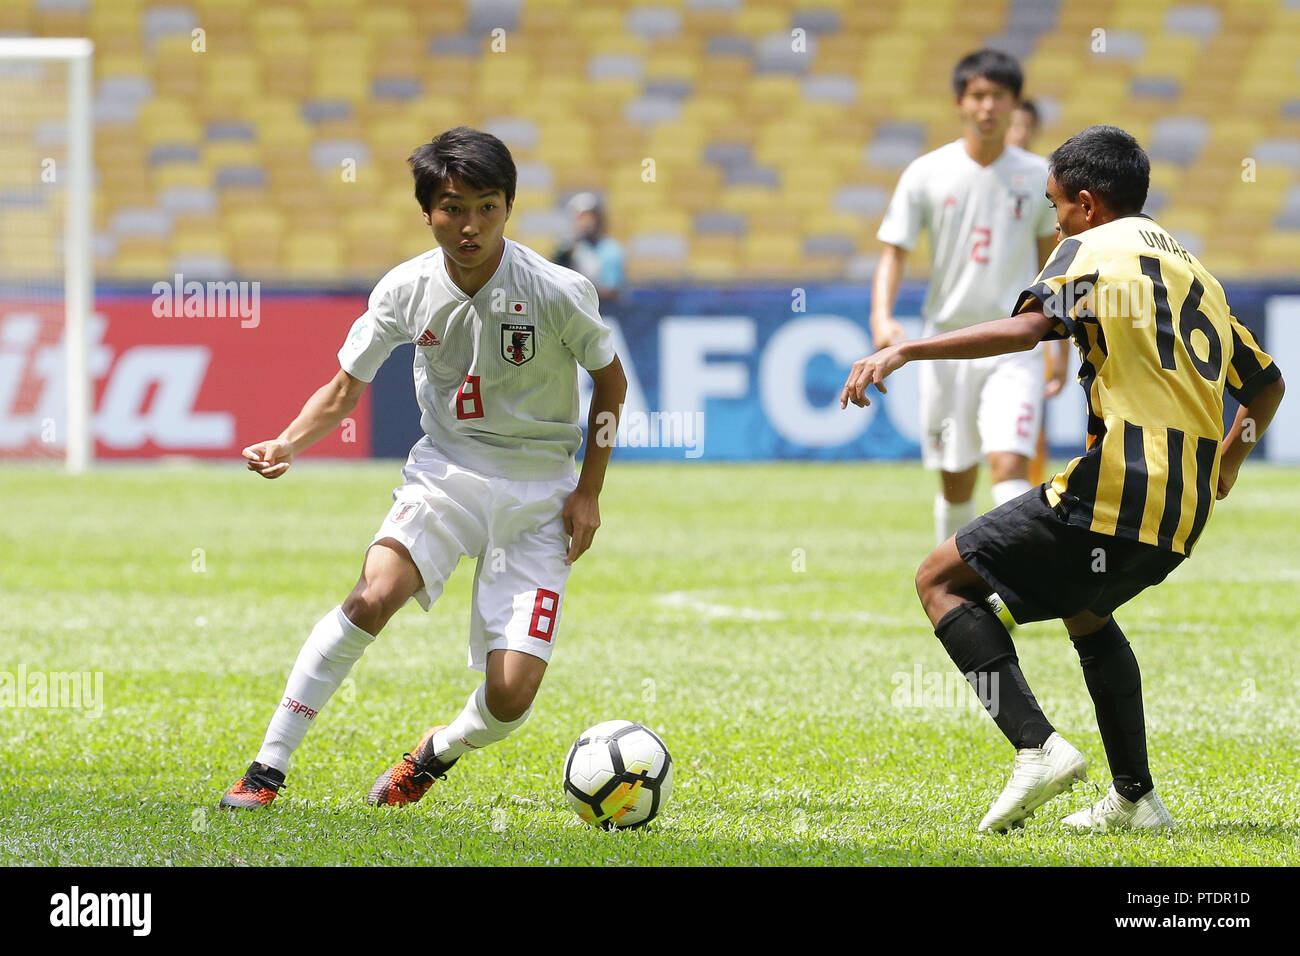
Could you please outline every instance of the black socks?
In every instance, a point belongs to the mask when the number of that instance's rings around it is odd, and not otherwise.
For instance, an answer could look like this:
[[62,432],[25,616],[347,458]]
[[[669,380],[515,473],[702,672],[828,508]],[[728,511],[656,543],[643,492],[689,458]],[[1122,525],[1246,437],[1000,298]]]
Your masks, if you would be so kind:
[[1088,690],[1094,702],[1098,726],[1117,791],[1128,800],[1135,801],[1153,789],[1148,765],[1139,667],[1130,646],[1113,617],[1108,624],[1092,634],[1071,638],[1079,655]]
[[1005,627],[985,604],[966,603],[945,615],[935,628],[935,633],[954,663],[972,685],[1000,730],[1017,749],[1042,747],[1054,730],[1043,714],[1019,667],[1014,646]]
[[[1042,746],[1053,731],[1020,671],[1013,642],[1003,625],[985,604],[966,603],[943,616],[934,632],[955,664],[976,690],[999,729],[1017,749]],[[1079,656],[1117,793],[1134,802],[1153,789],[1148,765],[1139,666],[1126,638],[1114,619],[1090,635],[1071,638]]]

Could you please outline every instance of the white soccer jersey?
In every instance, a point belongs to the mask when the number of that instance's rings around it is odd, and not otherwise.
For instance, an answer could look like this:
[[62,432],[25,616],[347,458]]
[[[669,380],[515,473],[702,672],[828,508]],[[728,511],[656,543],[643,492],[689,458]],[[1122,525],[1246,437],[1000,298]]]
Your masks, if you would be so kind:
[[394,348],[406,342],[415,344],[414,378],[423,431],[452,461],[485,474],[525,480],[552,478],[573,472],[573,458],[581,442],[576,365],[592,370],[607,367],[615,358],[610,329],[601,321],[594,284],[578,273],[556,265],[527,247],[506,238],[503,256],[494,276],[472,297],[456,286],[447,272],[440,247],[398,265],[380,280],[371,294],[367,311],[357,319],[338,355],[342,369],[368,383]]
[[1036,239],[1055,234],[1055,213],[1045,196],[1048,167],[1046,159],[1009,145],[993,163],[983,168],[970,157],[960,139],[917,158],[904,170],[876,236],[881,241],[912,251],[922,228],[930,231],[931,275],[922,309],[928,335],[1010,315],[1022,290],[1032,283],[1040,267]]

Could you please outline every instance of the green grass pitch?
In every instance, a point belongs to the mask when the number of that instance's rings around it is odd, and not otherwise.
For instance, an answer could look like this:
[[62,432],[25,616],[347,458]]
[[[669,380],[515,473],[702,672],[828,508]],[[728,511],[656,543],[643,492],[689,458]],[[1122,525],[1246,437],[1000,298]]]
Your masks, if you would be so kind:
[[[466,758],[414,808],[375,810],[362,803],[370,782],[430,725],[454,716],[479,678],[464,667],[471,567],[464,563],[430,615],[411,603],[396,616],[316,722],[289,775],[289,787],[268,813],[227,815],[213,808],[254,754],[294,657],[314,622],[349,591],[399,475],[396,462],[335,467],[306,461],[273,483],[232,467],[108,467],[82,479],[28,466],[0,469],[0,671],[103,673],[103,714],[95,719],[74,708],[0,707],[0,864],[921,864],[1298,864],[1300,805],[1295,758],[1300,716],[1296,613],[1300,603],[1300,470],[1251,465],[1212,520],[1195,557],[1119,614],[1143,669],[1153,775],[1179,827],[1172,833],[1077,836],[1059,830],[1059,818],[1101,795],[1093,782],[1042,807],[1022,833],[979,837],[973,829],[1011,770],[1012,752],[952,668],[918,607],[911,577],[929,547],[934,479],[915,465],[627,465],[614,461],[602,502],[603,528],[570,579],[556,654],[529,722],[513,740]],[[643,831],[605,834],[580,824],[560,793],[561,760],[579,731],[608,717],[641,720],[662,735],[675,757],[675,791],[658,821]],[[1016,632],[1021,662],[1051,720],[1089,757],[1092,782],[1110,779],[1077,660],[1060,625],[1040,624]]]

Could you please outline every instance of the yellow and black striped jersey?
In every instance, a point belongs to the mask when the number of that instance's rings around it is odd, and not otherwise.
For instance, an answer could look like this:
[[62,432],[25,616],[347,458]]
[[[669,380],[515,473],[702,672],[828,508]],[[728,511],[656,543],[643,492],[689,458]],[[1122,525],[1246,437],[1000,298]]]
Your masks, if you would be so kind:
[[1021,294],[1016,312],[1038,307],[1061,323],[1047,338],[1073,337],[1083,359],[1078,378],[1088,397],[1088,449],[1051,480],[1046,499],[1073,525],[1189,555],[1212,512],[1217,488],[1225,390],[1247,405],[1264,385],[1281,377],[1278,368],[1231,313],[1219,282],[1157,223],[1143,214],[1122,217],[1061,241],[1034,285]]

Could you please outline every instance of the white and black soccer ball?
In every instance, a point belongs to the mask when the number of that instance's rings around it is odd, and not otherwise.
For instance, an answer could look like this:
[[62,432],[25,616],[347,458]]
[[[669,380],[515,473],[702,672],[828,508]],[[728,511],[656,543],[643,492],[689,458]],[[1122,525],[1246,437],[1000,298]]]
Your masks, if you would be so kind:
[[570,750],[564,764],[564,789],[566,797],[577,813],[587,824],[606,829],[628,829],[644,825],[656,816],[670,795],[672,784],[672,759],[662,740],[653,732],[639,723],[623,720],[609,720],[597,724],[580,735]]

